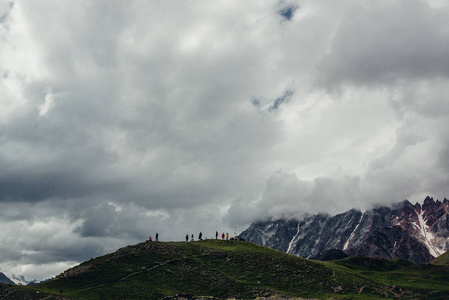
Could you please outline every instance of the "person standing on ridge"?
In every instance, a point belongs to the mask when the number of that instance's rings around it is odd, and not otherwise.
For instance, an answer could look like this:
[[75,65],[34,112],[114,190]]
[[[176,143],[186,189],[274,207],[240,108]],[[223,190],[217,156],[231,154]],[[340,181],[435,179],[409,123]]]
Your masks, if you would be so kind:
[[159,234],[157,232],[156,234],[155,238],[156,236],[156,241],[158,241]]
[[202,231],[201,233],[200,231],[198,240],[202,240]]
[[152,242],[152,237],[150,235],[149,240],[149,242]]
[[217,240],[218,238],[218,231],[216,231],[216,236],[215,234]]
[[186,234],[186,242],[188,242],[188,234]]
[[226,233],[226,239],[228,242],[229,237],[229,233]]
[[223,234],[222,232],[222,240],[224,240],[225,236],[224,232]]
[[192,233],[191,237],[191,241],[194,241],[194,235]]

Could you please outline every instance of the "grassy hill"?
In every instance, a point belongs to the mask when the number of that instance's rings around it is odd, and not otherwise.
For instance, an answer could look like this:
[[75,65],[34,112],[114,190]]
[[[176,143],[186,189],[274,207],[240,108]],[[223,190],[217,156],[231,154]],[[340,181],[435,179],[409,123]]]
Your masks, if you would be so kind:
[[416,264],[403,260],[389,260],[377,258],[364,257],[356,256],[333,262],[331,264],[343,266],[352,272],[359,275],[385,285],[394,287],[400,290],[400,299],[449,299],[449,266],[436,265],[430,264]]
[[448,251],[431,261],[430,263],[436,265],[449,265],[449,251]]
[[449,298],[449,271],[446,266],[429,265],[414,265],[405,261],[389,261],[366,258],[350,258],[334,262],[320,262],[303,259],[275,250],[250,243],[237,241],[206,240],[208,241],[167,243],[148,242],[126,247],[110,254],[99,257],[83,263],[65,272],[52,281],[24,288],[28,291],[39,292],[35,297],[45,294],[73,299],[158,299],[183,293],[198,296],[210,296],[222,299],[237,298],[278,297],[282,298],[361,299],[396,299],[419,298],[436,299]]

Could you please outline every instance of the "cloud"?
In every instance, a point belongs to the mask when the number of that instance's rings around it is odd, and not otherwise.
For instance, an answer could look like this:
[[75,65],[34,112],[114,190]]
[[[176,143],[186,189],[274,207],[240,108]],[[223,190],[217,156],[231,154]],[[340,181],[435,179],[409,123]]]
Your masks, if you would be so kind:
[[448,33],[446,29],[447,10],[434,8],[424,1],[413,0],[415,1],[398,1],[394,3],[383,1],[376,2],[373,6],[360,4],[352,6],[342,16],[334,37],[330,45],[329,53],[325,55],[319,65],[319,84],[327,88],[335,87],[341,84],[368,85],[390,85],[407,80],[415,80],[448,77],[449,50]]
[[75,228],[73,232],[83,237],[109,237],[120,238],[130,240],[140,240],[145,239],[150,232],[151,228],[162,229],[158,223],[162,223],[170,217],[169,214],[163,211],[153,211],[145,210],[131,202],[130,204],[125,205],[121,204],[119,205],[112,203],[102,203],[81,212],[79,216],[83,221],[80,226]]
[[317,178],[312,181],[304,180],[300,180],[295,173],[287,173],[283,171],[278,171],[271,176],[268,180],[261,198],[258,200],[249,202],[240,200],[233,202],[227,213],[225,220],[232,224],[245,225],[256,220],[288,218],[302,218],[305,214],[326,213],[339,213],[349,209],[363,205],[370,205],[360,201],[360,178],[346,176],[339,178],[323,177]]

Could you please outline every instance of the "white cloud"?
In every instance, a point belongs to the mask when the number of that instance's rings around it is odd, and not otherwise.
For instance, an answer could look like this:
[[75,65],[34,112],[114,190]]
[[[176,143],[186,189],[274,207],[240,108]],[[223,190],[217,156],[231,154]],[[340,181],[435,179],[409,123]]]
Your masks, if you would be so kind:
[[51,109],[54,105],[54,95],[51,90],[48,90],[45,96],[44,101],[38,108],[39,112],[39,116],[42,117],[46,115]]

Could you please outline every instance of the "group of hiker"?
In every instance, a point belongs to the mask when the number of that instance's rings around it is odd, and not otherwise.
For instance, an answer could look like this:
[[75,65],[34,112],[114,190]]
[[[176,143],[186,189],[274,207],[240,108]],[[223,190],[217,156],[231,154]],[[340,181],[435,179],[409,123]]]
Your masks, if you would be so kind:
[[[224,231],[221,235],[221,239],[224,240],[229,240],[229,233],[226,233],[225,235]],[[198,240],[203,240],[203,235],[201,231],[198,236]],[[159,235],[157,232],[155,236],[155,241],[158,242],[159,240]],[[187,243],[189,240],[189,234],[186,234],[185,239]],[[219,235],[218,231],[216,231],[215,235],[215,239],[218,239]],[[151,242],[153,241],[152,236],[149,236],[149,237],[148,241]],[[194,241],[194,236],[195,235],[191,234],[191,241]],[[232,237],[231,240],[233,239]],[[207,241],[207,238],[206,239]]]
[[[222,233],[221,237],[223,241],[224,240],[226,236],[226,240],[229,240],[229,233]],[[201,231],[198,236],[198,240],[203,240],[203,235]],[[189,240],[189,234],[186,234],[185,239],[187,243]],[[218,236],[219,234],[217,230],[215,234],[215,239],[218,239]],[[191,241],[194,241],[194,236],[195,235],[191,234]],[[207,241],[207,238],[206,239]]]

